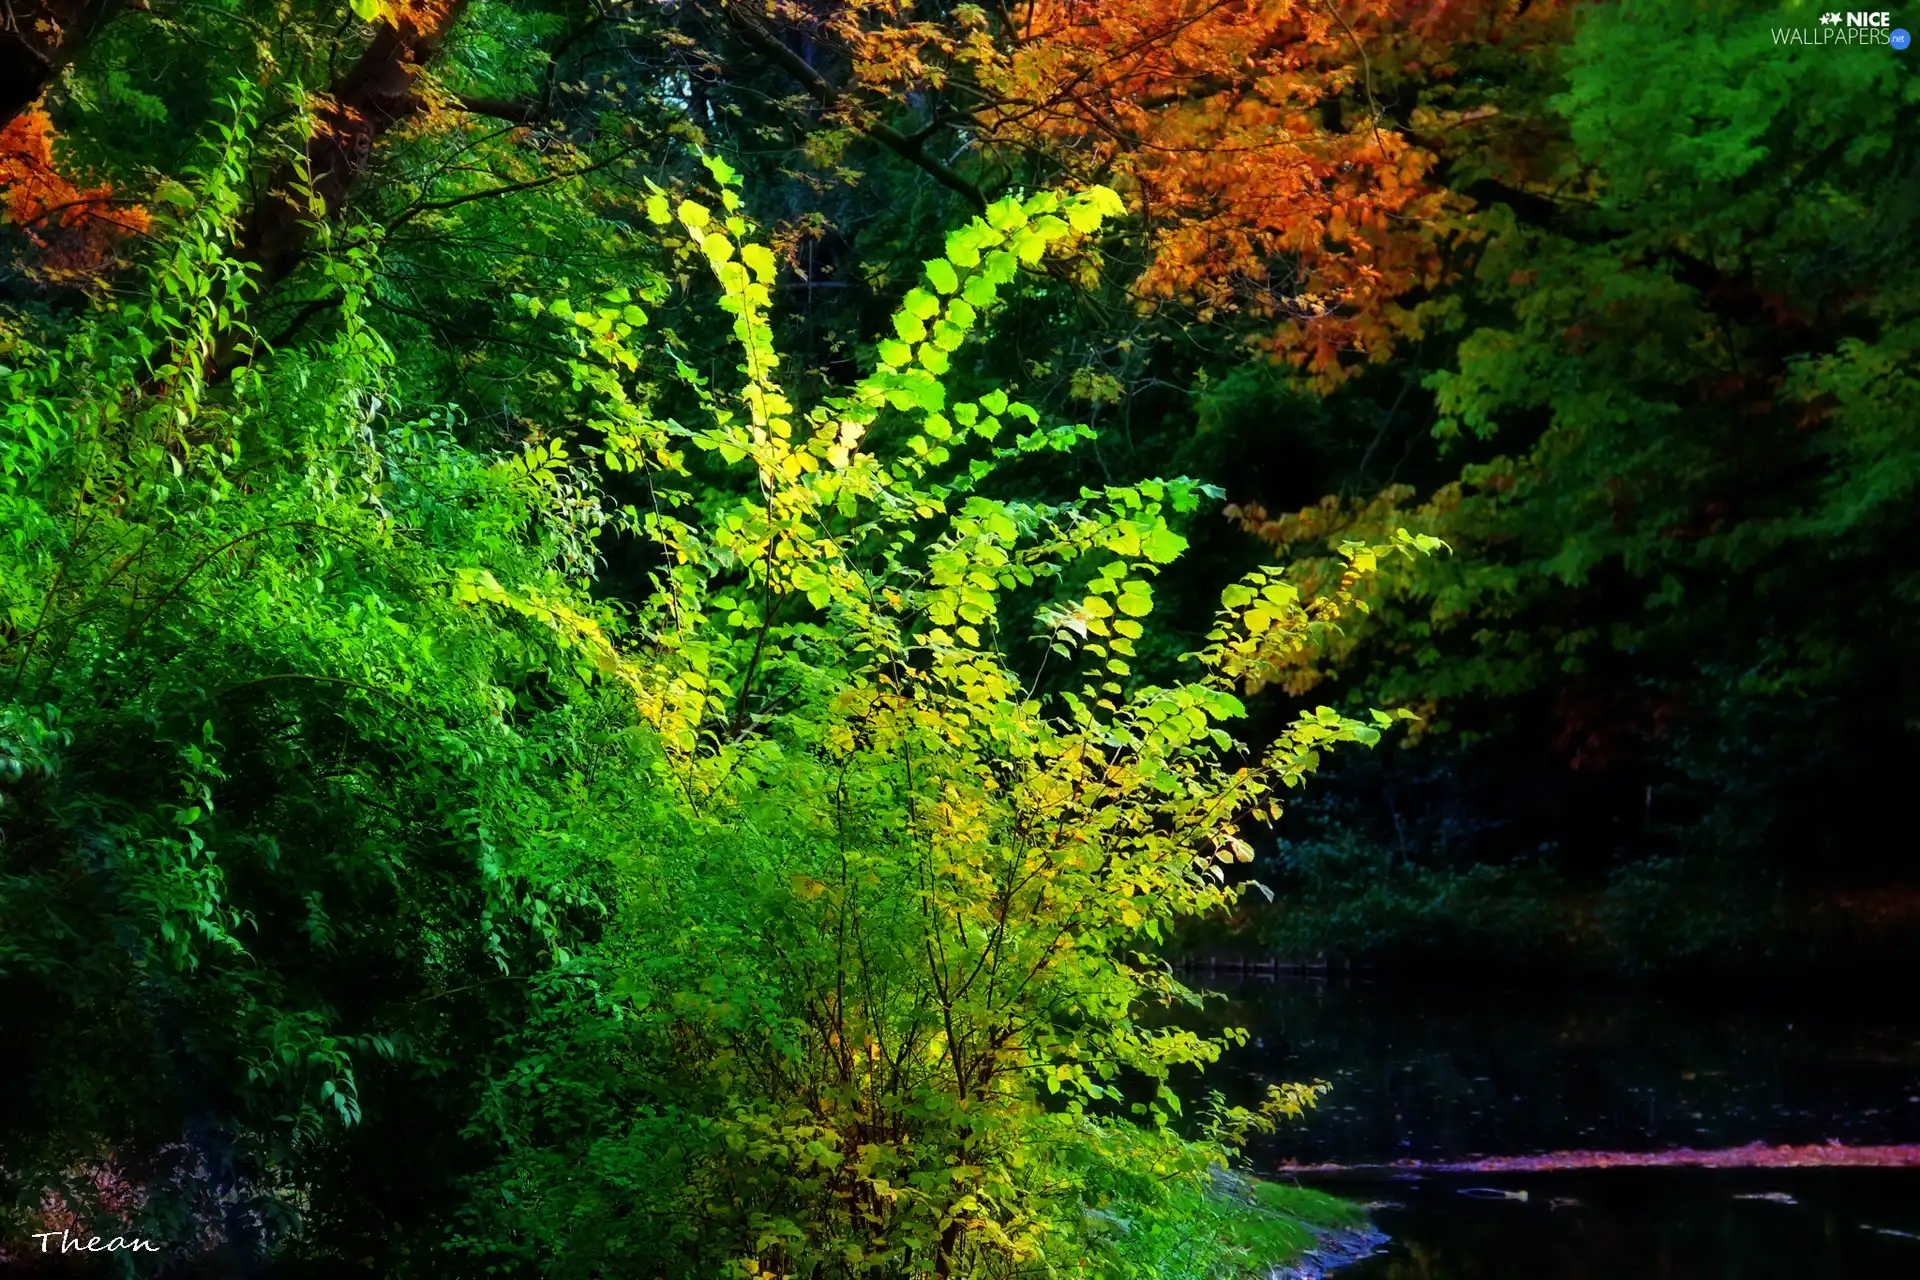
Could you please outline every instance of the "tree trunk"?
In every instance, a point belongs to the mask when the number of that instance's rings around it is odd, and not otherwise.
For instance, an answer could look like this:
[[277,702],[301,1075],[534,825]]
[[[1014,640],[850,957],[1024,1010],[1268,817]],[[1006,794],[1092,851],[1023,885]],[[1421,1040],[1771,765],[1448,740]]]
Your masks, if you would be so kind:
[[[314,135],[307,147],[306,161],[314,195],[324,201],[325,213],[336,213],[369,164],[376,141],[395,124],[421,108],[413,81],[435,54],[466,5],[466,0],[410,0],[396,23],[384,21],[356,65],[331,85]],[[295,174],[283,173],[255,209],[238,245],[239,256],[256,264],[262,292],[286,277],[299,263],[320,212],[295,202],[289,189]]]

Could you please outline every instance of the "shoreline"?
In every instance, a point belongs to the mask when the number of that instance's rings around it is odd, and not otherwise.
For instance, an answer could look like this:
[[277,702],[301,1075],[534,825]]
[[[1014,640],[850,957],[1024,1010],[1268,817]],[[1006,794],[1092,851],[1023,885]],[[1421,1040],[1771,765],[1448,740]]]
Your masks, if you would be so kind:
[[1291,1262],[1274,1266],[1267,1272],[1267,1280],[1324,1280],[1334,1272],[1377,1254],[1392,1237],[1369,1224],[1363,1226],[1337,1227],[1318,1232],[1316,1245]]

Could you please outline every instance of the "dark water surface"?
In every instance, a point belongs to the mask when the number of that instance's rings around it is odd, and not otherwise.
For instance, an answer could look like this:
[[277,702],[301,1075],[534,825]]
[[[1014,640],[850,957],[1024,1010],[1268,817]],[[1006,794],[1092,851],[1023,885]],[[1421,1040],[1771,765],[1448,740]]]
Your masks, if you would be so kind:
[[[1920,1143],[1920,1010],[1909,996],[1868,1000],[1749,992],[1738,1003],[1633,990],[1552,993],[1286,979],[1260,984],[1196,983],[1227,992],[1228,1003],[1209,1005],[1207,1023],[1245,1026],[1253,1038],[1208,1075],[1238,1101],[1258,1095],[1270,1081],[1325,1079],[1335,1087],[1316,1112],[1253,1153],[1268,1173],[1282,1161],[1367,1165],[1406,1159],[1456,1161],[1567,1150],[1636,1151],[1838,1141],[1851,1145]],[[1384,1253],[1341,1274],[1345,1280],[1591,1280],[1647,1277],[1662,1280],[1920,1280],[1920,1169],[1588,1169],[1534,1174],[1337,1173],[1301,1179],[1375,1205],[1374,1220],[1394,1238]]]

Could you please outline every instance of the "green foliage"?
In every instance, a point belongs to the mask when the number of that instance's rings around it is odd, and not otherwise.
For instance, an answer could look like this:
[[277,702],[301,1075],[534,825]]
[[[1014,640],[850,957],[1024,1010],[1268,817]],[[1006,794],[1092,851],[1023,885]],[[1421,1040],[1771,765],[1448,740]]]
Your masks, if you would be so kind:
[[[1227,765],[1227,724],[1241,713],[1222,648],[1200,654],[1201,680],[1171,687],[1128,682],[1127,662],[1157,576],[1183,546],[1166,522],[1200,496],[1186,481],[1086,490],[1077,502],[1049,505],[988,497],[979,489],[996,461],[1069,445],[1083,430],[1041,428],[1034,411],[996,391],[956,403],[942,381],[950,356],[1019,265],[1113,207],[1109,192],[1001,201],[961,230],[902,303],[872,374],[804,409],[777,383],[767,276],[727,166],[711,161],[721,207],[657,196],[654,220],[672,218],[718,285],[740,352],[731,387],[680,363],[703,412],[695,425],[607,409],[632,430],[612,443],[628,466],[665,466],[641,525],[661,554],[619,671],[658,738],[656,827],[617,858],[621,885],[592,985],[558,1003],[488,1105],[509,1154],[492,1192],[477,1197],[470,1249],[586,1274],[646,1242],[670,1273],[1001,1274],[1032,1265],[1166,1275],[1089,1235],[1084,1209],[1110,1196],[1145,1196],[1143,1176],[1189,1187],[1138,1202],[1171,1226],[1225,1152],[1176,1139],[1170,1070],[1215,1059],[1222,1042],[1141,1020],[1147,1009],[1196,999],[1144,951],[1177,920],[1231,904],[1223,867],[1251,857],[1237,819],[1313,766],[1326,743],[1376,740],[1377,728],[1320,710],[1253,765]],[[1078,687],[1042,700],[1007,666],[1005,596],[1046,583],[1073,589],[1038,613],[1039,639],[1080,674]],[[1303,635],[1315,623],[1296,602],[1234,596],[1221,628]],[[629,359],[617,341],[584,346],[575,379],[588,386]],[[688,450],[721,460],[699,488],[681,463]],[[531,300],[534,309],[578,321],[579,303]],[[1277,1097],[1269,1116],[1309,1104],[1312,1090]],[[1259,1117],[1235,1116],[1216,1135],[1238,1135]],[[1355,551],[1356,578],[1373,569],[1372,552]],[[1034,429],[998,443],[1015,419]]]
[[[1296,1217],[1216,1191],[1235,1140],[1311,1104],[1313,1088],[1277,1094],[1261,1112],[1220,1111],[1189,1141],[1169,1073],[1216,1059],[1226,1041],[1163,1025],[1155,1011],[1198,1002],[1150,952],[1178,920],[1232,904],[1225,868],[1252,856],[1239,828],[1341,742],[1374,743],[1382,726],[1320,709],[1250,756],[1228,731],[1244,709],[1232,690],[1278,637],[1293,654],[1331,627],[1346,596],[1308,611],[1261,574],[1234,590],[1190,683],[1148,683],[1128,665],[1205,487],[1186,479],[1103,485],[1056,504],[990,495],[994,468],[1087,439],[995,387],[964,399],[951,388],[954,357],[1021,275],[1119,210],[1111,191],[1006,198],[954,233],[901,302],[867,376],[808,400],[788,390],[769,315],[778,261],[755,236],[730,165],[707,158],[717,204],[656,185],[643,205],[658,238],[607,267],[512,299],[552,427],[479,449],[463,409],[421,391],[431,355],[399,353],[381,326],[381,237],[337,229],[288,285],[327,325],[269,351],[240,241],[248,184],[280,154],[258,144],[264,108],[245,89],[169,198],[146,284],[8,369],[0,586],[1,985],[46,1047],[12,1065],[8,1189],[17,1220],[38,1212],[43,1189],[125,1176],[156,1190],[131,1208],[134,1229],[205,1235],[236,1201],[259,1224],[254,1248],[321,1261],[372,1255],[391,1274],[467,1265],[537,1274],[997,1275],[1034,1265],[1142,1277],[1248,1271],[1299,1239]],[[698,320],[665,282],[693,268],[710,275],[737,362],[724,373],[649,311]],[[618,542],[639,543],[647,588],[634,599],[596,599],[593,575]],[[1030,639],[1061,674],[1045,694],[1013,662]],[[1391,548],[1427,547],[1409,536],[1349,551],[1354,584]],[[159,1048],[129,1073],[93,1067],[133,1043]],[[457,1211],[459,1259],[433,1260]]]
[[[456,409],[408,403],[362,304],[372,257],[353,247],[325,265],[346,299],[329,340],[220,377],[209,369],[229,334],[244,330],[249,288],[228,249],[243,203],[254,104],[242,97],[157,243],[147,292],[93,314],[58,350],[14,352],[0,434],[0,821],[6,832],[0,878],[0,969],[11,1032],[39,1043],[32,1056],[10,1055],[8,1194],[15,1209],[35,1210],[41,1188],[83,1166],[119,1165],[152,1178],[146,1225],[210,1208],[218,1184],[278,1212],[278,1230],[304,1202],[306,1240],[376,1228],[394,1208],[343,1176],[350,1127],[460,1107],[459,1090],[423,1106],[418,1092],[488,1047],[487,1020],[511,1016],[527,977],[557,966],[602,911],[596,867],[613,827],[604,771],[624,756],[620,710],[579,666],[564,604],[590,614],[575,558],[598,528],[522,458],[490,461],[455,444]],[[551,616],[492,619],[461,603],[462,566],[523,583],[553,603]],[[456,1117],[398,1172],[442,1180],[457,1163]]]
[[[1320,667],[1356,702],[1412,706],[1429,727],[1423,776],[1479,777],[1482,857],[1525,859],[1550,841],[1566,895],[1596,891],[1622,856],[1723,856],[1725,866],[1761,857],[1799,883],[1906,874],[1908,867],[1880,853],[1875,820],[1913,759],[1920,691],[1907,676],[1919,579],[1911,550],[1920,450],[1913,412],[1916,315],[1914,165],[1895,140],[1919,89],[1898,57],[1836,58],[1774,45],[1771,28],[1788,22],[1706,3],[1589,9],[1555,63],[1525,72],[1538,89],[1558,89],[1538,126],[1556,138],[1481,187],[1472,280],[1423,304],[1434,334],[1453,348],[1427,383],[1439,450],[1420,487],[1397,485],[1254,526],[1281,550],[1418,526],[1460,550],[1427,573],[1382,580],[1371,623],[1335,640]],[[1440,871],[1460,864],[1431,840],[1419,855]],[[1340,567],[1329,555],[1307,572],[1331,580]],[[1583,816],[1554,824],[1533,814],[1554,809]]]
[[1549,858],[1443,867],[1412,862],[1349,832],[1339,836],[1286,842],[1281,851],[1283,894],[1250,924],[1258,945],[1290,955],[1421,964],[1443,955],[1452,965],[1494,971],[1638,974],[1686,970],[1699,974],[1802,972],[1824,960],[1835,939],[1821,935],[1847,926],[1822,920],[1782,895],[1780,882],[1751,867],[1732,867],[1704,858],[1647,858],[1624,863],[1597,885],[1575,884]]

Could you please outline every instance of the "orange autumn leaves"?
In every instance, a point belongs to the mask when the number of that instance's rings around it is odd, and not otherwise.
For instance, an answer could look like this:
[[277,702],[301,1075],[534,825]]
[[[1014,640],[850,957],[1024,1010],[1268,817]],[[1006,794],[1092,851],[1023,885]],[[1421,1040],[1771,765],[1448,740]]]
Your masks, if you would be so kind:
[[1073,179],[1109,184],[1125,192],[1145,225],[1147,257],[1133,287],[1144,306],[1177,300],[1204,321],[1229,308],[1272,317],[1271,350],[1324,383],[1338,381],[1365,359],[1384,359],[1418,322],[1402,298],[1440,283],[1447,269],[1443,250],[1467,205],[1434,180],[1437,156],[1398,129],[1383,87],[1388,72],[1445,79],[1447,48],[1457,40],[1498,41],[1504,29],[1554,6],[1508,0],[1249,0],[1036,0],[987,12],[964,5],[946,22],[919,21],[902,0],[850,0],[825,25],[852,55],[856,80],[869,91],[897,96],[930,87],[971,105],[970,120],[987,149],[1035,156]]
[[1136,286],[1146,298],[1179,299],[1196,307],[1203,321],[1225,306],[1247,307],[1293,320],[1283,331],[1287,357],[1319,374],[1336,373],[1343,353],[1391,346],[1394,295],[1436,278],[1441,265],[1431,237],[1421,231],[1442,213],[1442,196],[1423,181],[1433,158],[1398,135],[1361,101],[1358,110],[1333,111],[1332,105],[1366,91],[1357,47],[1330,7],[1261,0],[1097,0],[1054,0],[1038,6],[998,77],[1003,101],[985,119],[995,136],[1043,139],[1087,169],[1111,172],[1130,188],[1150,229],[1150,258]]
[[367,22],[385,23],[399,30],[425,34],[445,34],[461,6],[454,0],[351,0],[350,7],[356,16]]
[[[42,101],[19,110],[0,130],[0,210],[5,224],[17,229],[29,244],[32,263],[21,267],[43,283],[72,286],[96,283],[121,263],[129,238],[149,232],[152,218],[142,205],[117,195],[111,184],[86,185],[72,176],[69,161],[57,154],[58,136]],[[363,95],[385,91],[387,98],[406,98],[401,111],[412,109],[410,78],[421,56],[419,45],[442,37],[465,5],[462,0],[356,0],[353,11],[385,32],[372,46],[385,60],[365,61],[346,78]],[[329,126],[348,123],[347,135],[366,133],[364,113],[324,95],[315,95],[316,104],[333,112]],[[44,18],[39,25],[65,37],[58,24]]]
[[20,230],[38,251],[38,275],[52,282],[73,282],[95,277],[117,262],[121,243],[128,236],[147,232],[151,218],[141,206],[116,199],[109,185],[81,186],[62,173],[54,158],[54,131],[45,111],[35,105],[15,116],[0,132],[0,201],[4,201],[7,222]]

